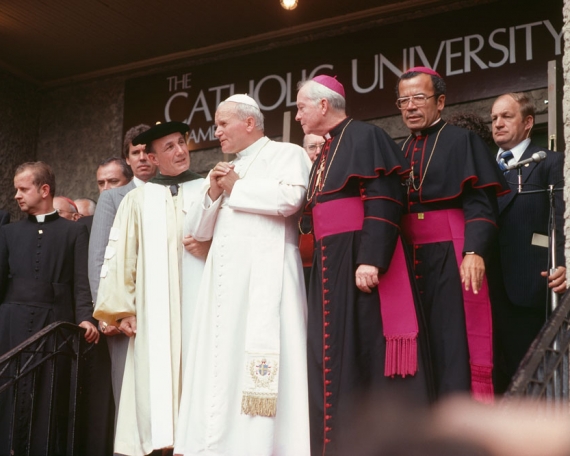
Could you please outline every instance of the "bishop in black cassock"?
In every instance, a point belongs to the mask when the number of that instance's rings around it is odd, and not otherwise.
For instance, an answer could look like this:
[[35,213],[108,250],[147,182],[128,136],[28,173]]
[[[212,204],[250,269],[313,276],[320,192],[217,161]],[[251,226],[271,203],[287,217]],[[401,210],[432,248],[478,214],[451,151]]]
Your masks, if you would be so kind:
[[462,391],[471,391],[474,397],[484,402],[493,402],[492,370],[493,366],[492,337],[492,322],[489,290],[485,275],[489,278],[489,255],[496,240],[498,211],[497,196],[508,191],[506,183],[483,140],[473,132],[450,125],[440,118],[445,104],[445,83],[433,69],[418,67],[409,70],[400,77],[397,105],[411,134],[400,146],[411,168],[407,183],[407,198],[402,223],[403,235],[412,248],[414,269],[428,328],[437,395],[442,395]]
[[431,375],[425,327],[410,279],[399,228],[404,196],[401,176],[409,169],[396,145],[385,132],[378,127],[351,119],[339,105],[344,103],[344,90],[339,82],[329,76],[318,76],[300,88],[297,99],[298,112],[297,117],[306,133],[324,135],[328,139],[312,168],[305,211],[301,227],[306,232],[312,228],[315,236],[315,250],[308,295],[308,360],[311,455],[347,454],[343,445],[349,445],[351,454],[358,454],[357,446],[361,444],[352,434],[355,415],[361,412],[357,402],[374,393],[399,388],[419,404],[427,404],[431,397]]

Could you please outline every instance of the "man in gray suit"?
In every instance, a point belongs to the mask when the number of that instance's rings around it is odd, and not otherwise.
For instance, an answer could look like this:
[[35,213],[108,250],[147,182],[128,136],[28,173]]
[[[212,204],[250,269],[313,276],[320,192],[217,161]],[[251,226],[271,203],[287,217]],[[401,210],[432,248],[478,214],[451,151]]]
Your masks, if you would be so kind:
[[[89,261],[88,265],[89,279],[93,301],[96,302],[101,270],[104,260],[104,254],[109,238],[109,234],[114,221],[117,210],[122,200],[127,193],[137,187],[143,185],[156,174],[156,166],[150,163],[144,145],[133,146],[132,141],[138,135],[151,128],[147,125],[142,124],[128,130],[124,138],[122,155],[133,171],[134,177],[130,182],[123,186],[102,191],[99,198],[93,220],[89,245]],[[113,394],[117,411],[119,402],[124,368],[129,338],[119,332],[117,328],[111,326],[107,327],[105,323],[100,323],[99,328],[105,333],[111,359],[112,371],[112,382]]]

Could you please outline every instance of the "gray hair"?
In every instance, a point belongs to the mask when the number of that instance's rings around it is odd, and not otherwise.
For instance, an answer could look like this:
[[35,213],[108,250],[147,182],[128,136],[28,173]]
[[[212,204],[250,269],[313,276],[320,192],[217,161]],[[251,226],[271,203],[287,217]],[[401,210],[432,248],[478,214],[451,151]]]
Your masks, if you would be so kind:
[[234,112],[238,118],[243,121],[250,117],[254,118],[255,126],[256,130],[264,131],[264,118],[263,114],[259,109],[254,106],[249,105],[245,103],[223,101],[218,105],[218,109],[227,103],[231,103],[235,106],[233,108]]
[[89,215],[93,215],[96,209],[96,207],[97,203],[92,199],[87,197],[83,197],[75,200],[74,201],[76,204],[81,201],[85,201],[88,205],[88,211]]
[[306,96],[316,104],[322,99],[326,99],[332,109],[339,111],[344,111],[346,107],[346,99],[336,92],[323,85],[312,80],[306,80],[304,81],[300,81],[297,86],[298,90],[306,87]]

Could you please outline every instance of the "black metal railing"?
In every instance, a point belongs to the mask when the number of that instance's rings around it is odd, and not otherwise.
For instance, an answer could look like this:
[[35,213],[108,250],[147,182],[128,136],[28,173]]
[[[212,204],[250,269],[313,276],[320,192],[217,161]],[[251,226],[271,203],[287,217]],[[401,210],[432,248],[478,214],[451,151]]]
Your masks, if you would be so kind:
[[508,389],[504,396],[505,400],[521,397],[526,397],[532,400],[542,399],[549,403],[556,403],[558,407],[568,407],[569,391],[570,327],[570,293],[567,293],[547,321],[527,352],[514,376]]
[[84,329],[68,322],[57,322],[49,325],[15,348],[0,357],[0,454],[21,455],[77,455],[76,428],[80,388],[80,376],[82,361],[85,354],[93,346],[84,342]]

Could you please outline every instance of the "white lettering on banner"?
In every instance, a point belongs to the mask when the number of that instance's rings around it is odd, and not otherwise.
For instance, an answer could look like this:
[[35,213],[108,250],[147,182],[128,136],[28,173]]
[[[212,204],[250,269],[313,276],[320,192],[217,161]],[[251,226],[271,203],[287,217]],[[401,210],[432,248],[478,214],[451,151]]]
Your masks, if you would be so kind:
[[[386,75],[394,74],[398,78],[406,69],[419,65],[431,67],[445,77],[469,73],[475,70],[487,70],[517,63],[517,48],[526,61],[532,61],[536,54],[536,37],[540,36],[543,43],[545,33],[552,38],[554,55],[561,55],[563,30],[557,31],[549,20],[545,20],[493,29],[487,36],[480,33],[473,33],[440,41],[436,49],[429,53],[420,45],[414,45],[401,50],[401,60],[396,62],[394,52],[386,53],[381,52],[352,59],[350,69],[351,74],[350,81],[352,90],[359,94],[365,94],[378,90],[384,90]],[[187,107],[188,116],[185,120],[190,126],[198,120],[213,121],[213,114],[221,101],[236,92],[236,84],[239,90],[246,89],[248,94],[254,98],[265,113],[279,109],[295,107],[296,101],[296,81],[307,80],[324,71],[331,73],[334,69],[334,64],[326,63],[318,65],[311,69],[303,69],[297,74],[290,72],[266,74],[259,79],[249,79],[246,86],[244,82],[233,82],[210,87],[203,87],[195,98],[190,99],[192,76],[191,72],[166,78],[169,92],[173,92],[165,104],[164,116],[167,121],[171,120],[171,111],[173,103]],[[215,140],[215,126],[190,130],[190,139],[196,143]]]
[[367,87],[360,87],[358,81],[358,60],[353,58],[352,63],[352,86],[355,91],[362,94],[370,92],[375,88],[378,83],[378,67],[379,69],[378,60],[378,55],[374,55],[374,78],[371,85]]
[[553,37],[555,41],[555,55],[560,55],[561,53],[561,42],[563,31],[562,29],[559,34],[556,31],[549,20],[545,20],[544,23],[546,27]]
[[179,78],[176,76],[167,77],[169,85],[169,92],[181,89],[188,89],[192,87],[190,83],[192,72],[184,74]]
[[[482,69],[486,69],[489,67],[476,55],[483,48],[484,44],[484,40],[482,36],[477,34],[478,35],[471,35],[465,37],[464,50],[464,65],[466,73],[471,71],[471,61],[473,60]],[[477,47],[474,51],[471,47],[471,40],[476,39],[478,43]]]
[[212,116],[208,107],[207,102],[203,90],[201,90],[196,100],[192,109],[189,118],[184,121],[190,125],[193,117],[196,112],[200,111],[204,112],[205,117],[207,121],[212,121]]
[[228,93],[224,94],[223,99],[225,99],[232,95],[234,95],[235,86],[232,82],[232,84],[223,85],[214,87],[208,89],[208,91],[213,92],[217,93],[216,94],[215,109],[219,105],[222,100],[222,90],[227,89],[228,89]]
[[165,120],[168,122],[172,120],[170,114],[170,108],[172,103],[175,98],[181,97],[188,98],[188,93],[184,92],[180,92],[173,94],[168,100],[165,106],[164,113]]
[[215,136],[215,125],[213,125],[204,130],[200,128],[196,129],[192,129],[190,130],[188,139],[193,141],[198,144],[202,141],[213,141],[217,139]]
[[503,52],[503,58],[497,62],[493,62],[489,61],[488,65],[493,68],[499,67],[505,64],[505,63],[509,58],[509,48],[506,46],[496,42],[495,39],[495,35],[499,33],[506,33],[506,28],[495,29],[490,35],[489,38],[489,43],[490,47],[499,51]]
[[[480,34],[474,34],[442,41],[432,63],[421,46],[413,46],[402,50],[402,69],[395,65],[382,53],[372,56],[374,64],[372,79],[365,79],[370,74],[359,75],[359,60],[354,58],[351,62],[351,77],[352,89],[356,92],[362,94],[369,93],[377,88],[381,90],[385,88],[384,79],[384,68],[388,69],[398,77],[407,69],[419,65],[430,67],[445,76],[452,76],[471,72],[475,66],[483,70],[500,67],[508,63],[516,63],[516,51],[517,39],[523,40],[526,60],[532,60],[534,56],[533,51],[533,28],[543,25],[554,39],[554,45],[555,55],[560,55],[562,31],[558,33],[549,21],[543,21],[509,27],[508,34],[506,28],[495,29],[490,33],[486,42],[484,37]],[[500,54],[499,60],[495,61],[490,60],[486,62],[480,56],[486,45]],[[443,55],[444,69],[438,68]]]
[[[296,89],[293,85],[293,73],[287,72],[285,78],[276,74],[267,75],[258,81],[254,80],[249,80],[247,93],[255,99],[263,111],[272,111],[284,104],[288,107],[296,107]],[[213,118],[212,114],[222,100],[235,93],[235,83],[231,83],[200,90],[193,104],[188,117],[182,120],[190,125],[196,114],[202,113],[207,122],[212,122]],[[215,140],[215,126],[204,129],[191,129],[188,138],[196,143]],[[271,81],[277,82],[279,90],[276,99],[269,104],[264,104],[259,100],[265,84]],[[171,107],[175,99],[181,97],[186,99],[190,98],[188,92],[179,91],[171,95],[165,105],[164,116],[166,121],[172,120]],[[309,71],[305,69],[301,70],[301,81],[312,79],[316,74],[325,69],[333,70],[334,66],[330,64],[321,64]],[[173,76],[167,78],[170,89],[178,88],[184,79]],[[209,105],[205,92],[213,92],[215,96],[215,103]],[[191,103],[192,99],[187,101]]]
[[542,24],[542,22],[535,22],[533,23],[517,26],[516,29],[523,29],[525,30],[526,46],[526,60],[532,60],[532,34],[531,30],[533,26],[543,25]]

